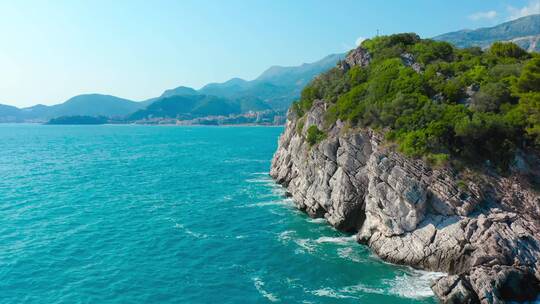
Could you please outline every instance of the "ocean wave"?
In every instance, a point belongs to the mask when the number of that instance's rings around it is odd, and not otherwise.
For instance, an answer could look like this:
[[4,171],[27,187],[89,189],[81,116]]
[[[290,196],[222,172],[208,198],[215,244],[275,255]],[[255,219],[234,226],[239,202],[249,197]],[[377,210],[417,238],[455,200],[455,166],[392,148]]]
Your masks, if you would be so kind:
[[252,208],[257,207],[276,206],[285,206],[290,207],[294,206],[292,200],[288,199],[279,199],[281,200],[276,200],[261,202],[254,203],[236,206],[238,208]]
[[[406,272],[398,275],[392,279],[388,279],[383,282],[388,288],[389,294],[399,296],[405,298],[412,298],[417,299],[430,297],[434,296],[431,286],[432,282],[438,278],[446,275],[445,273],[419,270],[408,266]],[[369,255],[370,258],[379,262],[395,267],[395,264],[383,260],[372,252]]]
[[265,175],[267,176],[271,173],[267,171],[265,172],[256,172],[250,174],[252,175]]
[[323,297],[342,298],[358,298],[359,295],[364,294],[392,295],[403,298],[420,299],[434,296],[434,295],[430,287],[433,280],[443,275],[442,273],[421,271],[416,271],[412,274],[406,274],[382,281],[382,287],[373,287],[360,283],[355,285],[332,289],[333,288],[324,288],[310,291],[312,294]]
[[264,289],[264,285],[265,285],[264,281],[258,277],[253,277],[252,279],[255,287],[260,294],[267,299],[272,302],[276,302],[280,301],[278,297],[275,295],[269,292]]
[[288,231],[284,231],[278,234],[278,240],[282,242],[285,242],[291,240],[296,233],[297,232],[290,230],[286,230]]
[[323,224],[327,223],[327,220],[324,218],[308,218],[307,221],[311,223]]
[[269,176],[267,177],[262,177],[252,178],[246,179],[246,182],[249,183],[259,183],[271,185],[275,185],[274,181]]
[[311,293],[317,296],[322,297],[341,298],[348,298],[359,299],[359,297],[358,297],[344,293],[338,290],[336,290],[329,288],[321,288],[323,289],[319,289],[311,291]]
[[291,230],[281,232],[278,236],[278,240],[285,244],[293,242],[300,247],[294,253],[303,253],[308,252],[310,253],[315,252],[320,244],[328,243],[332,244],[341,245],[348,244],[355,241],[355,236],[333,237],[320,237],[316,239],[300,238],[296,236],[296,232]]
[[295,250],[295,253],[305,253],[305,251],[312,252],[314,251],[315,247],[315,246],[312,241],[308,239],[298,238],[296,236],[296,232],[291,230],[281,232],[278,236],[278,240],[284,244],[289,244],[291,241],[301,248]]
[[319,238],[314,241],[319,244],[324,243],[344,244],[345,244],[353,242],[356,242],[356,238],[353,234],[353,236],[333,237],[319,237]]
[[315,290],[307,291],[310,293],[320,297],[328,297],[340,299],[350,298],[355,299],[360,299],[362,294],[378,294],[382,295],[386,294],[385,290],[378,288],[371,287],[361,284],[356,285],[348,286],[340,288],[336,288],[334,289],[327,287]]
[[358,285],[348,286],[341,289],[341,292],[348,293],[357,293],[362,292],[360,293],[378,294],[382,295],[386,293],[384,289],[380,288],[372,287],[367,286],[363,284],[356,284]]
[[269,161],[265,159],[257,159],[239,158],[233,158],[231,159],[227,159],[222,162],[225,163],[249,163],[253,162],[262,163],[266,163]]
[[367,262],[367,259],[362,257],[357,249],[350,247],[346,247],[344,248],[338,248],[337,251],[338,256],[341,258],[355,262]]
[[198,239],[208,238],[209,236],[209,235],[202,233],[195,232],[187,228],[182,224],[176,223],[174,227],[178,229],[180,229],[186,234],[194,237]]
[[409,273],[397,276],[393,279],[383,281],[384,284],[388,286],[388,292],[391,294],[406,298],[413,298],[417,299],[435,296],[430,287],[433,281],[445,275],[444,273],[438,272],[420,271],[422,270],[409,269]]

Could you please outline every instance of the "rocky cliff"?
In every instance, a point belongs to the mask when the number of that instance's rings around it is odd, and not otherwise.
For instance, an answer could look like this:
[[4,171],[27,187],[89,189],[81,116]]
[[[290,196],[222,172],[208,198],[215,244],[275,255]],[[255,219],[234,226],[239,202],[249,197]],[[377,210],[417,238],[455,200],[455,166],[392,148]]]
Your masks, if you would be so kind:
[[[448,167],[432,168],[421,160],[404,157],[383,141],[381,135],[369,129],[352,129],[339,120],[332,126],[324,126],[325,103],[317,100],[310,110],[300,118],[293,111],[289,111],[287,124],[272,162],[271,176],[288,190],[298,207],[313,217],[324,217],[333,226],[340,230],[355,233],[359,242],[367,245],[381,258],[392,263],[408,265],[422,269],[445,272],[449,274],[433,283],[432,289],[443,303],[504,303],[510,300],[523,301],[537,297],[540,290],[540,198],[520,172],[531,170],[529,164],[539,161],[532,156],[517,155],[515,173],[507,177],[487,173],[477,174],[472,178],[464,178],[462,173]],[[311,147],[306,139],[307,129],[312,125],[328,130],[326,138]],[[364,65],[368,59],[353,53],[345,65]]]

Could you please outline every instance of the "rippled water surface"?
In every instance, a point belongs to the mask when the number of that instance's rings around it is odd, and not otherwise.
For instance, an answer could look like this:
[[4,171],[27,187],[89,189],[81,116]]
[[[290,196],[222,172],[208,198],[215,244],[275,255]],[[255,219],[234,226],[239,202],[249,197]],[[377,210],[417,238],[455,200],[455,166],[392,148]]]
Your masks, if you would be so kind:
[[338,303],[435,303],[428,283],[436,274],[415,271],[386,264],[373,257],[367,248],[355,243],[352,237],[338,233],[320,220],[312,220],[294,209],[290,200],[284,199],[282,189],[274,185],[268,175],[270,161],[282,128],[244,127],[58,126],[24,125],[0,125],[0,303]]

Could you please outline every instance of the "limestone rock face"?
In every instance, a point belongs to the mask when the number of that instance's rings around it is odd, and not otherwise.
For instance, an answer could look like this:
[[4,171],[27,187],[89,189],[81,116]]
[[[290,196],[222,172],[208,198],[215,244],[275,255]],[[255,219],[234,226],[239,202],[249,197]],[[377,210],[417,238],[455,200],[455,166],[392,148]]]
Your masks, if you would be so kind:
[[400,56],[402,60],[402,61],[405,65],[410,67],[415,71],[418,73],[422,72],[422,67],[419,63],[415,61],[415,59],[413,55],[409,53],[405,53]]
[[351,51],[347,56],[339,65],[340,68],[346,70],[350,69],[351,67],[358,66],[363,67],[368,66],[371,60],[371,56],[367,50],[361,47],[357,47],[357,48]]
[[[356,233],[358,241],[369,246],[381,258],[392,263],[410,265],[417,268],[445,272],[449,275],[433,283],[432,289],[443,303],[504,303],[510,300],[526,300],[536,296],[540,289],[540,196],[517,177],[482,176],[482,182],[467,182],[464,186],[457,173],[449,169],[432,169],[421,160],[411,159],[384,147],[380,135],[371,130],[349,130],[339,121],[328,130],[326,139],[310,148],[305,139],[306,131],[312,124],[324,129],[325,102],[315,101],[313,107],[303,118],[303,129],[297,127],[300,120],[293,112],[289,112],[285,130],[279,140],[279,146],[272,160],[271,176],[288,190],[298,207],[313,217],[325,217],[331,225],[340,230]],[[361,64],[365,59],[361,52],[349,55],[351,63]]]

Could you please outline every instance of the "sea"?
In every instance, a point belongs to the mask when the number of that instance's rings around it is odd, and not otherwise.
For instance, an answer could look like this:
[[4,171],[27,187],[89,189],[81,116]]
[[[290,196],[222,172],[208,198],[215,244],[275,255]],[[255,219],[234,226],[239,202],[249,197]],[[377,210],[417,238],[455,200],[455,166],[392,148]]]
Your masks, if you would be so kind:
[[440,274],[385,263],[374,255],[368,247],[356,243],[354,236],[338,232],[321,219],[312,219],[296,209],[293,202],[269,176],[270,163],[283,127],[254,127],[150,126],[119,125],[79,126],[22,124],[0,124],[0,303],[334,303],[437,303],[429,286]]

